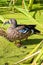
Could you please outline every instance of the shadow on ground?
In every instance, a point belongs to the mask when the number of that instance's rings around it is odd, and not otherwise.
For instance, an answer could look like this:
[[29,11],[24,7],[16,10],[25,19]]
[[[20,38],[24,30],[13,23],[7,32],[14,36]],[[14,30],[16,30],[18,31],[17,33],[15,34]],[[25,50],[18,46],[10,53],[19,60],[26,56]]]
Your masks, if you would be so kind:
[[22,41],[23,45],[31,45],[40,43],[43,39],[28,39],[30,40],[26,40]]

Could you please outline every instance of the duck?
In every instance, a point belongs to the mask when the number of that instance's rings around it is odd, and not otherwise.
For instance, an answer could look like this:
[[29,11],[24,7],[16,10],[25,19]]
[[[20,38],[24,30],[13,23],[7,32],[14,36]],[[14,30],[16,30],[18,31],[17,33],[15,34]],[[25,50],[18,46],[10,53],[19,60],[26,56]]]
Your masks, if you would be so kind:
[[[11,24],[9,28],[8,28],[6,32],[7,38],[9,41],[14,42],[15,41],[15,45],[16,43],[19,47],[20,46],[22,45],[21,40],[25,39],[25,40],[29,39],[27,38],[33,34],[40,33],[40,31],[35,28],[37,26],[35,25],[31,25],[21,24],[17,24],[17,20],[12,18],[7,21],[3,23],[5,24],[3,25],[10,24]],[[19,43],[16,42],[18,39],[19,41]]]

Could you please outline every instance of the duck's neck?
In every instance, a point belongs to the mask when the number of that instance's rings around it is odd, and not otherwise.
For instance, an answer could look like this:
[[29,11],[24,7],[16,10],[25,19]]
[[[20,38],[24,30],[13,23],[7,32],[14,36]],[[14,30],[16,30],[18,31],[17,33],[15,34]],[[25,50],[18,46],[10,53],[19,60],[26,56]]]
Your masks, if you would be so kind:
[[12,24],[14,25],[11,25],[11,29],[12,27],[13,29],[16,28],[16,25]]

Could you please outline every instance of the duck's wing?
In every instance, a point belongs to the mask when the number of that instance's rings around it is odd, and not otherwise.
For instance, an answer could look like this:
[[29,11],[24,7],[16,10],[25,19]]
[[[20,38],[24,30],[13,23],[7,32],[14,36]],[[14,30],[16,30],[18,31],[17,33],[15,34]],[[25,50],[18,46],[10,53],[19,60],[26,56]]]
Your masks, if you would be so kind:
[[[20,33],[26,33],[30,31],[32,30],[30,29],[34,29],[36,26],[37,25],[28,25],[20,24],[22,25],[18,24],[16,28]],[[31,31],[33,32],[35,30]]]
[[17,27],[16,26],[16,30],[21,33],[25,33],[31,30],[27,27],[22,25]]
[[24,33],[28,33],[26,32],[30,31],[30,29],[25,27],[24,29],[19,30],[19,32]]

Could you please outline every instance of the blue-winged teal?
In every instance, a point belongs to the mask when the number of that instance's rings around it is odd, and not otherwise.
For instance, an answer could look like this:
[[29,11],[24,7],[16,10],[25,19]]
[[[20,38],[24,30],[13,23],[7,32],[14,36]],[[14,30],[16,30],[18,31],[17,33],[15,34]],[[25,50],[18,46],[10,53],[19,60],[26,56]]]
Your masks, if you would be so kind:
[[14,19],[11,19],[9,20],[3,24],[7,24],[8,23],[12,25],[8,28],[6,34],[7,32],[7,37],[11,42],[12,40],[12,42],[17,40],[21,41],[23,39],[27,39],[28,37],[29,36],[33,34],[40,33],[40,31],[36,29],[35,30],[36,25],[25,25],[21,24],[21,25],[16,23],[18,22]]

